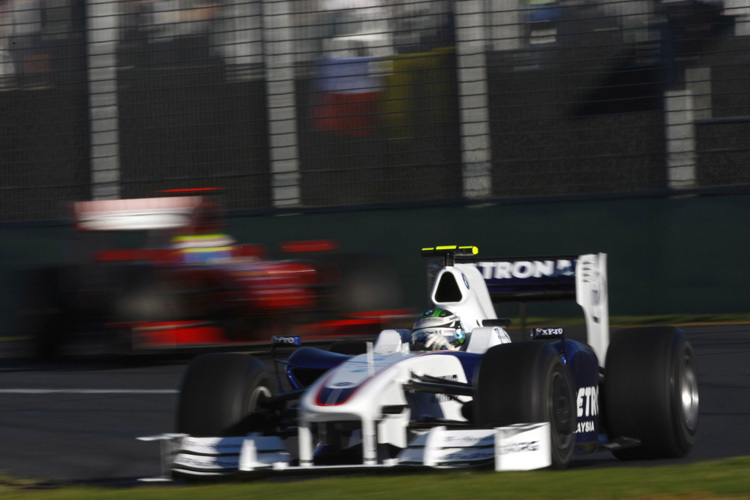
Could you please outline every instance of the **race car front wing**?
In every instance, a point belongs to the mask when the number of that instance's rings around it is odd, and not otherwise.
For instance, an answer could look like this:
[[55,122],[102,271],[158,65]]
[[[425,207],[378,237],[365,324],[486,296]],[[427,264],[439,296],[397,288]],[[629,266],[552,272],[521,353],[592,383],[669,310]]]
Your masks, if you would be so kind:
[[526,423],[491,429],[449,429],[441,425],[418,433],[395,458],[383,460],[375,464],[325,465],[306,464],[300,465],[294,460],[280,437],[255,434],[233,437],[194,437],[184,434],[165,434],[137,438],[143,441],[162,441],[162,477],[148,478],[143,481],[170,480],[176,475],[187,476],[224,476],[244,473],[273,472],[303,472],[342,469],[382,469],[398,467],[457,468],[466,467],[490,466],[494,463],[495,470],[529,470],[547,467],[551,464],[549,423]]

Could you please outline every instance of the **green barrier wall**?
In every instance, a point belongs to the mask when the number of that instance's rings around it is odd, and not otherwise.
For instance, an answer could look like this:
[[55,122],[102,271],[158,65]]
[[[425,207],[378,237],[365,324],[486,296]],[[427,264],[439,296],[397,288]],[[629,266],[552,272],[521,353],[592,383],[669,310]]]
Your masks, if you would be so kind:
[[[610,309],[612,315],[689,314],[745,313],[750,310],[745,289],[750,270],[750,233],[745,225],[750,218],[750,194],[675,198],[655,198],[566,201],[547,203],[501,203],[476,206],[386,210],[370,210],[262,217],[258,216],[230,217],[228,230],[239,242],[266,244],[273,250],[281,241],[330,238],[338,241],[343,251],[370,251],[391,256],[402,276],[407,305],[420,308],[426,305],[427,286],[424,263],[418,252],[421,247],[438,244],[475,244],[486,256],[535,256],[604,252],[608,254]],[[0,228],[3,267],[0,271],[0,327],[5,334],[13,330],[12,314],[16,307],[17,270],[62,259],[65,252],[68,228],[58,227]]]

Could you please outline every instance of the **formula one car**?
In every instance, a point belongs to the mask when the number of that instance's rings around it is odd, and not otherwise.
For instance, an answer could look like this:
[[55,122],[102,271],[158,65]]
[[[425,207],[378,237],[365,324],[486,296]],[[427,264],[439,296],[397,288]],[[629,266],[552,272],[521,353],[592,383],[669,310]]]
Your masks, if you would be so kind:
[[[181,383],[176,419],[176,433],[140,438],[162,441],[165,474],[193,476],[288,471],[419,466],[451,468],[495,464],[496,469],[565,468],[576,453],[590,453],[607,447],[620,459],[682,457],[690,451],[697,432],[699,398],[694,350],[680,329],[669,327],[626,329],[609,338],[606,254],[530,259],[492,259],[476,257],[476,247],[445,246],[422,249],[423,255],[443,257],[430,295],[434,307],[415,324],[415,330],[385,330],[361,354],[342,354],[339,349],[297,348],[283,363],[287,388],[273,377],[261,360],[246,354],[209,354],[196,358],[187,368]],[[530,300],[535,298],[574,299],[584,309],[588,343],[567,339],[563,328],[533,328],[528,340],[512,343],[506,329],[509,321],[496,316],[493,300]],[[443,333],[444,350],[424,350],[422,334]],[[298,345],[296,337],[279,337],[278,344]],[[435,324],[434,320],[450,317],[453,324]],[[423,318],[433,322],[431,327],[421,329]]]
[[401,288],[394,268],[384,256],[338,252],[336,243],[328,240],[282,243],[280,256],[271,259],[265,246],[237,243],[223,231],[224,221],[220,206],[210,194],[181,195],[150,198],[75,202],[72,207],[75,224],[68,261],[25,272],[20,280],[27,286],[20,322],[24,331],[32,340],[35,353],[47,359],[64,353],[76,343],[91,345],[100,352],[126,352],[193,347],[216,348],[251,343],[269,343],[273,335],[301,331],[306,339],[339,335],[374,335],[408,310],[401,309]]

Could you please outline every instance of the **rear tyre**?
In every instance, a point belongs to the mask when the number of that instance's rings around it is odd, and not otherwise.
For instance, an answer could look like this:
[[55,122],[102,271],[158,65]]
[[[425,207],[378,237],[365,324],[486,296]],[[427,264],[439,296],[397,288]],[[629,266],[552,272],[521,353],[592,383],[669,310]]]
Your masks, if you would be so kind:
[[182,379],[177,408],[176,431],[198,437],[217,436],[233,436],[244,435],[250,432],[265,432],[274,426],[270,410],[264,407],[264,402],[274,394],[271,378],[261,361],[249,355],[223,353],[202,355],[194,359],[189,365]]
[[576,416],[574,392],[574,385],[571,374],[552,343],[534,342],[532,343],[506,344],[491,348],[483,357],[477,377],[473,413],[474,422],[479,427],[494,427],[520,423],[549,422],[551,433],[551,455],[553,468],[565,468],[573,456],[575,445]]
[[681,330],[671,327],[656,327],[624,330],[613,335],[607,354],[605,368],[605,393],[606,427],[611,440],[623,437],[639,439],[641,446],[616,451],[613,455],[622,460],[653,458],[673,458],[685,456],[692,447],[698,427],[699,395],[695,355],[692,347]]

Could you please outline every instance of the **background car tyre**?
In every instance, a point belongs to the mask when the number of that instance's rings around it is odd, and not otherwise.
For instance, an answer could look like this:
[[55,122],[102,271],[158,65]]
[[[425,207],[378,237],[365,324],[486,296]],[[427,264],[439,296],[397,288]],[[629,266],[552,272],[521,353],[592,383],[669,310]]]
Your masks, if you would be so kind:
[[64,270],[55,268],[44,268],[30,272],[25,278],[23,297],[18,319],[22,335],[26,335],[30,339],[32,352],[39,360],[50,361],[59,358],[74,336],[76,319],[63,288]]
[[642,444],[637,447],[614,451],[616,457],[624,460],[650,458],[673,458],[685,456],[692,447],[697,432],[699,409],[699,394],[696,363],[694,351],[682,330],[672,327],[654,327],[623,330],[613,334],[606,358],[604,388],[604,402],[606,425],[610,440],[625,437],[638,439]]
[[477,376],[473,413],[475,426],[484,428],[502,426],[519,423],[550,422],[552,464],[553,468],[564,468],[572,458],[575,446],[576,415],[573,379],[554,344],[546,342],[531,342],[496,346],[487,351],[481,362]]
[[263,407],[263,400],[270,397],[274,394],[272,379],[261,360],[248,355],[229,353],[218,353],[199,356],[190,363],[182,379],[177,407],[176,432],[189,434],[193,436],[229,436],[244,435],[250,432],[263,432],[274,426],[270,411]]

